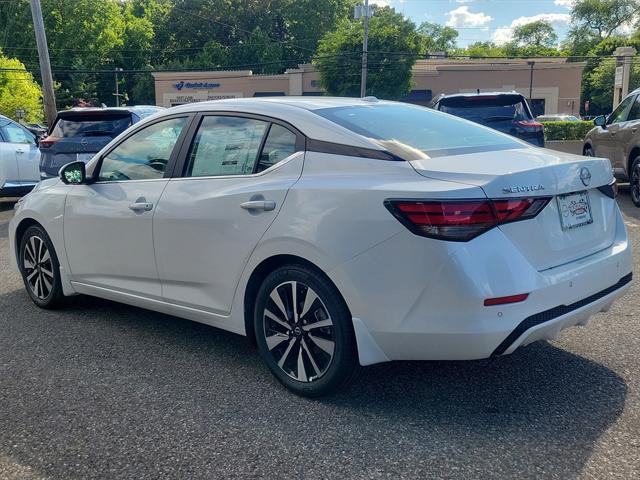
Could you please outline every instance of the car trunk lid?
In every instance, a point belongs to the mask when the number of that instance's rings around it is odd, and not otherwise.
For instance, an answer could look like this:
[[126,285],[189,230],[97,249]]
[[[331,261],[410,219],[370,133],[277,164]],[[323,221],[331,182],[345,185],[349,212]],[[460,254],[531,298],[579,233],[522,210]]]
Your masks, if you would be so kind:
[[[613,243],[615,232],[615,201],[597,189],[612,182],[612,172],[609,160],[583,157],[535,148],[523,148],[506,150],[478,152],[470,154],[439,156],[430,159],[414,160],[410,162],[417,172],[426,177],[469,184],[481,187],[489,199],[552,197],[548,205],[534,219],[504,224],[499,227],[539,271],[567,263],[589,255],[608,247]],[[586,207],[589,213],[582,211]]]

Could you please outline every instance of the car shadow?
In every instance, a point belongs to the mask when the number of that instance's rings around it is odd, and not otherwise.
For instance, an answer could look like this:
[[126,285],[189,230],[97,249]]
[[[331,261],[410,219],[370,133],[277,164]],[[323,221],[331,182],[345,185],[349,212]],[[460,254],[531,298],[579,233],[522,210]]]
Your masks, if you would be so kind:
[[462,469],[470,469],[483,478],[514,476],[513,472],[538,470],[539,477],[578,478],[598,438],[614,423],[624,408],[627,387],[622,378],[608,368],[547,343],[536,343],[501,358],[467,362],[400,362],[367,367],[350,387],[332,396],[313,400],[291,395],[274,380],[247,339],[211,327],[99,299],[75,297],[63,311],[42,311],[33,306],[21,289],[0,296],[0,389],[0,456],[52,478],[88,478],[109,470],[111,479],[120,476],[158,478],[171,467],[191,478],[212,478],[214,474],[240,477],[248,464],[257,478],[268,467],[277,467],[283,478],[301,476],[300,458],[304,459],[305,478],[345,478],[348,468],[359,468],[365,478],[381,472],[395,477],[453,477]]

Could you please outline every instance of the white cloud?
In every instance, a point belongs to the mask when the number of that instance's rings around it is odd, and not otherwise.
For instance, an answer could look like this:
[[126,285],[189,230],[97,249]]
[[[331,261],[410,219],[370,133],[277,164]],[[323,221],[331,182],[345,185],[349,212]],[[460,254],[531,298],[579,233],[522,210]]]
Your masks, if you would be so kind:
[[388,0],[369,0],[369,4],[371,5],[375,5],[381,7],[390,6],[390,1]]
[[577,0],[555,0],[554,3],[554,4],[558,6],[562,6],[568,8],[572,8],[576,1]]
[[467,27],[485,27],[490,23],[493,18],[490,16],[482,12],[475,13],[469,11],[469,6],[462,6],[448,12],[449,18],[445,25],[456,28]]
[[[509,42],[512,38],[514,29],[519,26],[541,20],[545,20],[555,26],[566,25],[570,22],[571,18],[570,14],[558,13],[545,13],[527,17],[524,16],[514,19],[509,26],[504,26],[496,29],[492,35],[492,41],[499,45]],[[563,0],[555,0],[559,2]]]

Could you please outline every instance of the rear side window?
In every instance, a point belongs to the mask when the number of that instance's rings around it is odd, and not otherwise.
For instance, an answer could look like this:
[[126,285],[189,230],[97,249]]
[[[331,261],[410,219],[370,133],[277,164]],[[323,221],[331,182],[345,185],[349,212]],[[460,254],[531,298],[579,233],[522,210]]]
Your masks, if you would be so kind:
[[258,153],[269,124],[263,121],[248,118],[219,116],[208,116],[203,118],[190,149],[186,176],[195,177],[233,175],[244,175],[253,173]]
[[50,135],[57,138],[103,136],[114,138],[128,128],[132,123],[131,114],[127,113],[122,116],[113,116],[87,115],[67,116],[59,118],[54,127]]
[[273,123],[270,129],[256,168],[256,173],[260,172],[276,164],[296,152],[296,135],[286,128]]
[[425,108],[406,104],[377,104],[379,105],[338,107],[314,110],[315,113],[354,132],[377,141],[389,151],[407,160],[423,159],[435,156],[449,155],[477,150],[495,150],[509,148],[522,148],[522,143],[506,135],[491,129]]
[[479,123],[486,124],[502,121],[523,121],[531,119],[524,100],[521,96],[511,95],[499,95],[495,96],[478,96],[445,98],[440,101],[439,110],[457,116]]

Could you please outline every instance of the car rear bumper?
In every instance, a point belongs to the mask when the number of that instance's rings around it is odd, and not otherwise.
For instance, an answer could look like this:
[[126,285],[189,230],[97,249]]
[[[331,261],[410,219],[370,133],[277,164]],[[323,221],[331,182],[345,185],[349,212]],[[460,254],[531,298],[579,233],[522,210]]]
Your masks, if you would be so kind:
[[[347,275],[357,292],[347,291],[346,300],[358,323],[356,331],[361,364],[368,364],[391,360],[471,360],[511,353],[519,346],[538,340],[553,338],[563,329],[575,325],[584,325],[592,315],[608,309],[613,301],[625,292],[631,281],[631,251],[622,217],[616,208],[616,236],[612,245],[596,253],[564,265],[542,271],[533,268],[499,229],[494,229],[468,243],[454,245],[445,253],[429,248],[430,241],[403,233],[366,252],[334,272],[339,282]],[[527,293],[529,297],[523,302],[485,307],[484,299]]]

